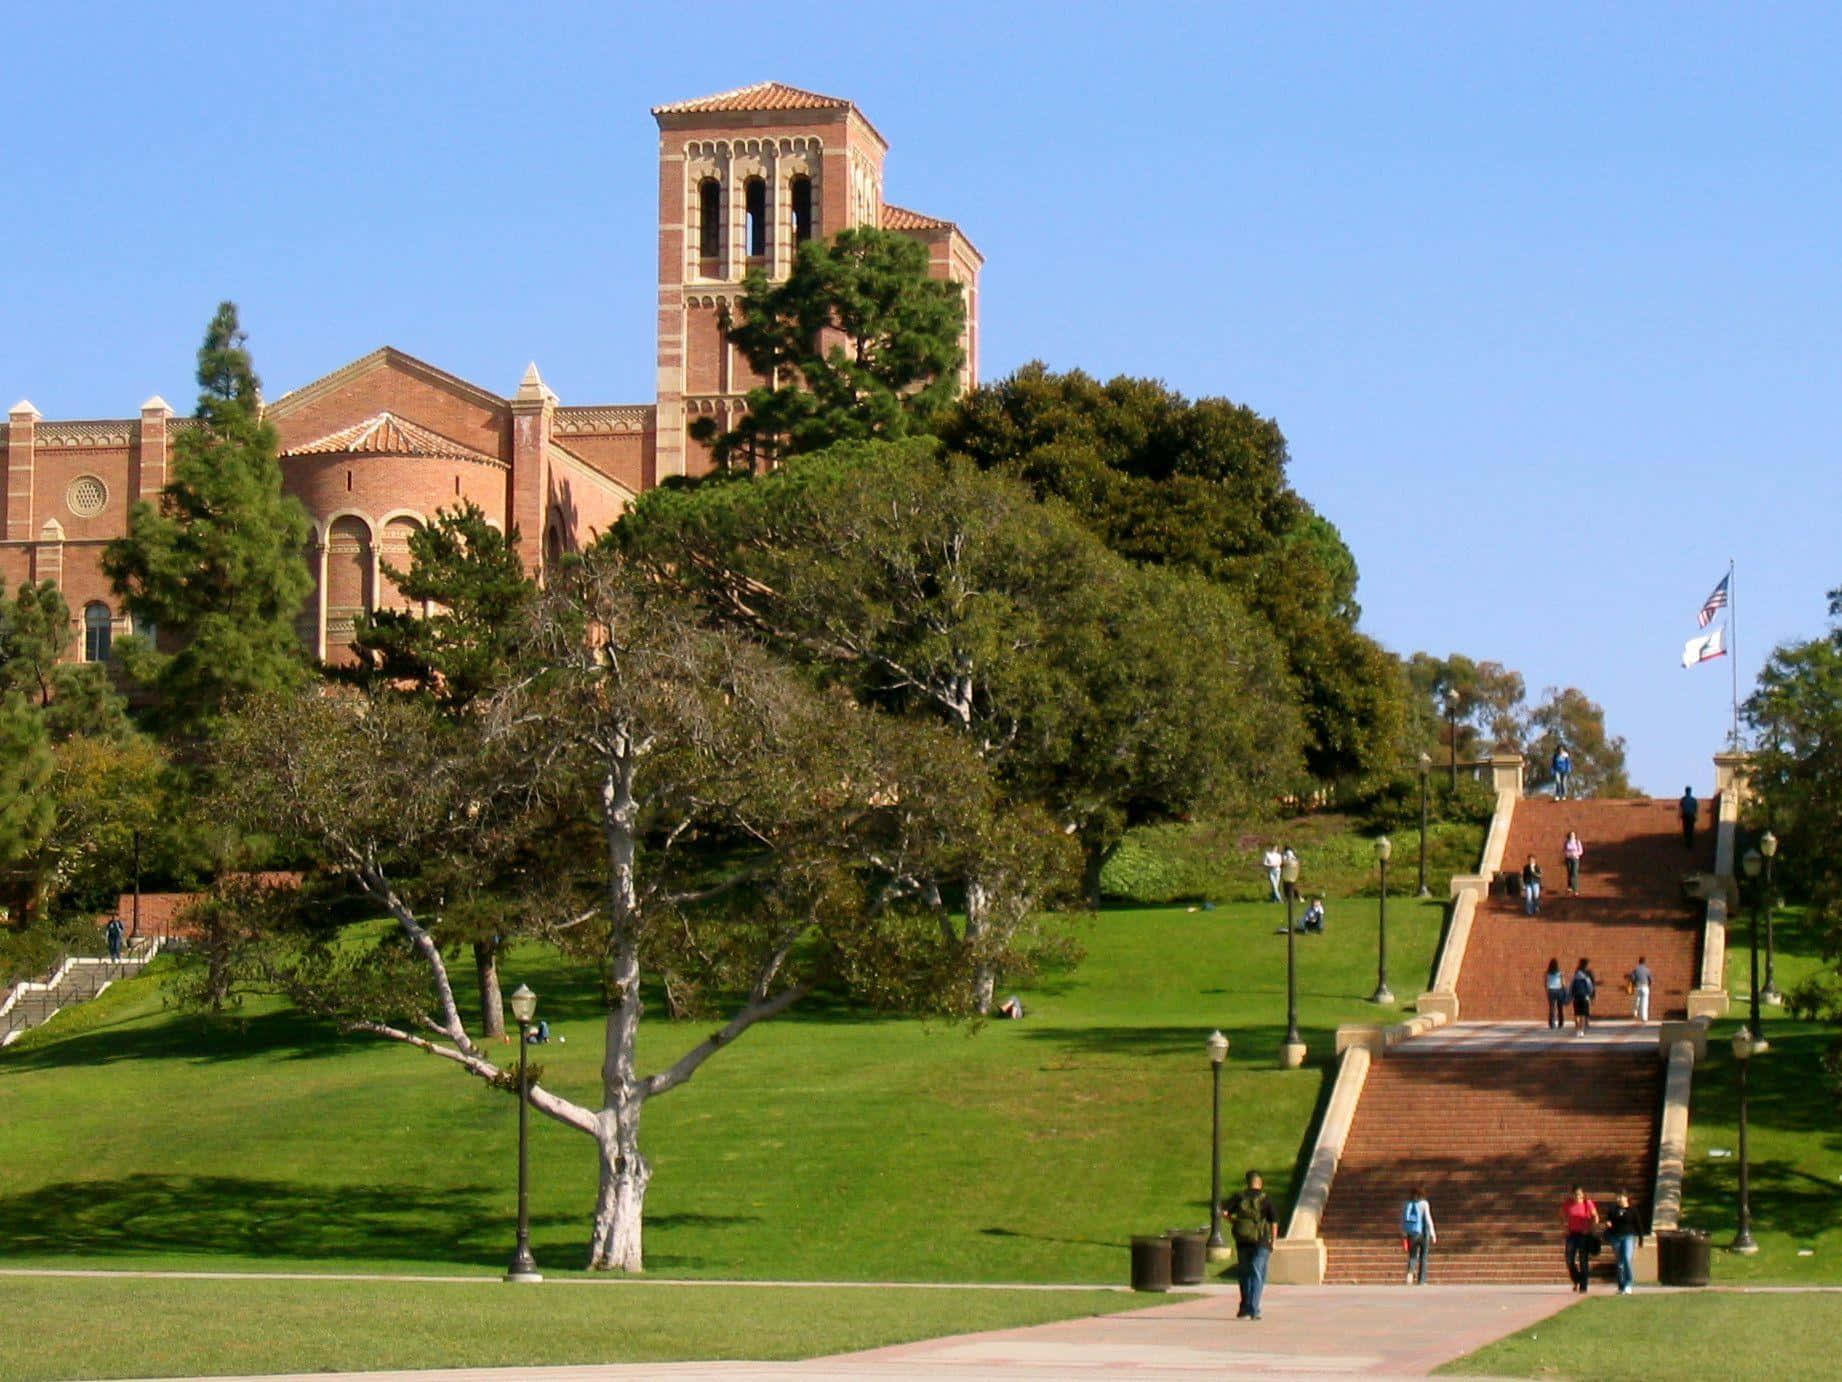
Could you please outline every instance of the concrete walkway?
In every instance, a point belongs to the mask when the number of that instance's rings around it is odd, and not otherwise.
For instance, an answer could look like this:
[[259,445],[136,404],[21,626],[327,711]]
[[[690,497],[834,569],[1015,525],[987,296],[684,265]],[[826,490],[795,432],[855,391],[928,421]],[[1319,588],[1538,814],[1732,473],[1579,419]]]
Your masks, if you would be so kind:
[[[339,1375],[347,1382],[621,1382],[661,1377],[678,1382],[777,1382],[781,1379],[864,1379],[868,1382],[994,1382],[1015,1379],[1121,1378],[1161,1382],[1234,1376],[1271,1379],[1423,1377],[1435,1367],[1548,1317],[1578,1299],[1565,1289],[1548,1286],[1430,1287],[1411,1290],[1401,1287],[1295,1287],[1270,1289],[1261,1322],[1235,1320],[1236,1297],[1228,1291],[1124,1314],[934,1340],[796,1363],[703,1363],[464,1369]],[[266,1377],[259,1382],[326,1382],[327,1373]],[[258,1382],[248,1378],[214,1382]]]

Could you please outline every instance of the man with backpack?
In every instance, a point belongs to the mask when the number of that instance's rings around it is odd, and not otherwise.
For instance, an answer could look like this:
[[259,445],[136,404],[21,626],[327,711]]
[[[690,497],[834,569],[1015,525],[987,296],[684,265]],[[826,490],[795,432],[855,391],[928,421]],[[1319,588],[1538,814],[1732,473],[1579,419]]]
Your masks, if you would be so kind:
[[1403,1208],[1401,1232],[1407,1256],[1406,1282],[1411,1285],[1424,1284],[1429,1247],[1436,1242],[1436,1233],[1429,1203],[1420,1187],[1414,1186]]
[[1222,1207],[1228,1221],[1235,1246],[1239,1271],[1240,1303],[1236,1318],[1261,1319],[1261,1303],[1269,1258],[1276,1230],[1277,1216],[1271,1200],[1264,1191],[1259,1171],[1249,1170],[1245,1178],[1245,1188],[1228,1199]]

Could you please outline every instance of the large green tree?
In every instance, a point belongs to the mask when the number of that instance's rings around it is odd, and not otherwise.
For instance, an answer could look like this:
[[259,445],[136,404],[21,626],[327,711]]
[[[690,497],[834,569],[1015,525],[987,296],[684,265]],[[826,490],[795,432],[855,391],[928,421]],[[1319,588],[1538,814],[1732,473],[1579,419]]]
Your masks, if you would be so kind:
[[1575,794],[1617,798],[1633,795],[1633,788],[1626,771],[1625,739],[1607,732],[1603,708],[1577,688],[1547,688],[1542,701],[1529,710],[1523,722],[1522,747],[1526,758],[1525,781],[1535,789],[1553,784],[1551,764],[1555,748],[1565,743],[1572,763],[1572,786]]
[[[1274,794],[1297,783],[1299,731],[1281,655],[1229,592],[1189,575],[1131,565],[1111,552],[1062,503],[1037,501],[1017,480],[984,472],[917,441],[839,447],[752,482],[649,495],[621,526],[620,539],[664,581],[689,588],[717,614],[809,663],[867,705],[950,728],[994,771],[1018,813],[1038,809],[1083,848],[1090,882],[1129,825],[1218,805],[1239,794]],[[1031,899],[980,875],[986,856],[969,848],[962,878],[967,946],[988,945],[1027,915]],[[989,1002],[996,964],[982,972],[980,1002]]]
[[313,584],[304,556],[311,525],[301,504],[283,493],[276,430],[263,416],[260,389],[234,303],[221,303],[198,354],[199,394],[195,425],[177,430],[169,482],[157,503],[139,502],[131,512],[128,535],[109,542],[102,564],[138,623],[155,625],[171,653],[143,649],[136,672],[150,678],[158,694],[158,718],[187,732],[206,729],[242,695],[303,683],[308,673],[295,623]]
[[930,277],[926,247],[900,234],[866,227],[845,230],[830,240],[801,245],[789,278],[776,284],[756,270],[747,277],[738,315],[725,332],[764,384],[747,392],[747,413],[726,433],[707,420],[692,435],[710,442],[718,464],[755,471],[783,457],[819,450],[838,441],[901,437],[921,427],[954,395],[963,358],[964,302],[959,284]]
[[946,444],[984,467],[1020,477],[1040,497],[1062,499],[1115,551],[1132,560],[1192,570],[1234,591],[1248,608],[1264,617],[1285,656],[1306,723],[1306,766],[1320,779],[1368,776],[1383,770],[1397,757],[1404,710],[1396,659],[1356,629],[1356,564],[1335,528],[1289,486],[1286,438],[1273,420],[1223,398],[1188,399],[1153,380],[1120,377],[1104,384],[1079,371],[1059,375],[1033,363],[994,385],[971,392],[944,415],[935,429]]

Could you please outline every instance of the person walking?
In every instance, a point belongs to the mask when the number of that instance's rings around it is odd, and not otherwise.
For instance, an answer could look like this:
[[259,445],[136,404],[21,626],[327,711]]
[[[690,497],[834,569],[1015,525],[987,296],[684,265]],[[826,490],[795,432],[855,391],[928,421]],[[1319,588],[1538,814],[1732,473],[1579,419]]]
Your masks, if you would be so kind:
[[1281,891],[1281,874],[1283,859],[1277,844],[1269,844],[1262,856],[1261,863],[1266,872],[1269,884],[1271,902],[1283,902]]
[[1261,1304],[1269,1257],[1276,1230],[1277,1216],[1271,1200],[1264,1191],[1262,1177],[1256,1169],[1245,1174],[1245,1186],[1224,1204],[1223,1213],[1228,1218],[1236,1252],[1239,1275],[1240,1300],[1237,1318],[1261,1320]]
[[1633,1294],[1634,1285],[1634,1255],[1642,1235],[1642,1225],[1637,1210],[1631,1205],[1627,1192],[1621,1189],[1616,1194],[1614,1206],[1606,1216],[1606,1236],[1614,1250],[1619,1295]]
[[1694,846],[1694,834],[1699,810],[1699,806],[1691,787],[1685,786],[1684,792],[1678,803],[1679,814],[1685,847],[1692,850]]
[[1592,1002],[1596,992],[1596,979],[1590,970],[1589,959],[1581,956],[1569,984],[1569,993],[1572,1003],[1576,1036],[1585,1036],[1589,1026]]
[[1402,1235],[1407,1254],[1406,1284],[1422,1286],[1425,1282],[1428,1253],[1431,1245],[1436,1242],[1436,1231],[1429,1203],[1420,1186],[1414,1186],[1411,1191],[1403,1208],[1402,1223]]
[[1548,1003],[1548,1026],[1552,1031],[1565,1027],[1567,1016],[1568,984],[1559,964],[1557,956],[1550,960],[1544,978],[1545,990]]
[[1649,1020],[1650,999],[1654,978],[1653,973],[1647,965],[1646,958],[1640,955],[1637,963],[1627,976],[1633,1000],[1633,1016],[1636,1021],[1646,1024]]
[[121,959],[124,931],[124,927],[118,915],[111,918],[105,928],[105,932],[110,960],[118,963]]
[[1565,1226],[1565,1249],[1568,1271],[1575,1290],[1584,1294],[1588,1288],[1591,1258],[1597,1250],[1598,1241],[1596,1232],[1601,1222],[1597,1206],[1585,1193],[1582,1187],[1576,1184],[1572,1188],[1569,1199],[1562,1209]]
[[1555,799],[1564,800],[1569,796],[1572,767],[1571,756],[1564,743],[1557,744],[1551,762],[1551,769],[1555,786]]
[[1584,851],[1583,845],[1576,832],[1570,829],[1567,833],[1563,846],[1563,854],[1567,875],[1567,886],[1569,895],[1577,897],[1580,866]]
[[1525,914],[1532,916],[1539,913],[1542,872],[1535,855],[1531,853],[1522,869],[1521,876]]
[[[1289,844],[1283,847],[1281,853],[1282,872],[1286,865],[1292,866],[1292,871],[1296,874],[1299,861],[1298,857]],[[1282,888],[1285,895],[1295,902],[1299,899],[1300,894],[1296,880],[1283,883]]]

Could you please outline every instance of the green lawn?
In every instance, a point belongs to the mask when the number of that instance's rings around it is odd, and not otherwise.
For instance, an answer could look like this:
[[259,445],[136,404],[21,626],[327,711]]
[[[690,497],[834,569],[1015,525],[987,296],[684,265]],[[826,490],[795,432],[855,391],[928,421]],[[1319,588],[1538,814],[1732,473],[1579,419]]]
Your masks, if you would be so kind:
[[[1716,1282],[1842,1283],[1842,1120],[1821,1060],[1838,1035],[1832,1026],[1789,1020],[1780,1009],[1764,1008],[1763,1025],[1772,1049],[1755,1059],[1749,1076],[1753,1230],[1762,1250],[1750,1259],[1716,1251],[1714,1266]],[[1746,917],[1740,917],[1731,929],[1726,978],[1733,996],[1732,1021],[1714,1026],[1708,1059],[1694,1072],[1683,1222],[1709,1230],[1718,1248],[1731,1241],[1737,1218],[1738,1096],[1730,1037],[1746,1013],[1749,978]],[[1821,965],[1817,938],[1800,909],[1781,911],[1776,924],[1777,983],[1787,990]]]
[[[1436,1370],[1466,1376],[1565,1378],[1591,1382],[1645,1382],[1669,1375],[1690,1375],[1739,1382],[1835,1377],[1835,1341],[1842,1328],[1842,1294],[1763,1294],[1694,1292],[1591,1297],[1551,1318]],[[1683,1341],[1694,1340],[1692,1357],[1683,1355]]]
[[[813,1010],[760,1027],[649,1111],[642,1140],[654,1164],[646,1242],[649,1270],[670,1276],[814,1280],[1123,1282],[1129,1234],[1204,1222],[1208,1187],[1209,1073],[1203,1038],[1219,1025],[1234,1041],[1223,1083],[1226,1175],[1257,1164],[1285,1196],[1325,1087],[1335,1025],[1374,1018],[1374,903],[1332,901],[1330,935],[1299,938],[1301,1023],[1313,1055],[1303,1071],[1275,1068],[1284,1025],[1284,943],[1272,904],[1108,912],[1076,922],[1087,960],[1023,993],[1031,1016],[978,1029]],[[165,1007],[158,968],[0,1055],[0,1265],[494,1271],[510,1255],[516,1106],[439,1061],[380,1041],[341,1038],[290,1015],[258,1008],[216,1021]],[[592,1144],[574,1131],[533,1119],[534,1253],[547,1273],[583,1263],[596,1169]],[[553,956],[531,947],[510,957],[506,986],[529,981],[562,1043],[542,1049],[546,1081],[585,1100],[595,1093],[600,1047],[591,989]],[[1426,980],[1443,909],[1397,898],[1389,907],[1393,988],[1411,996]],[[661,1063],[706,1029],[648,1022],[642,1056]]]
[[787,1360],[884,1346],[951,1333],[1019,1326],[1126,1310],[1145,1301],[1117,1292],[1067,1292],[686,1287],[609,1282],[507,1287],[489,1282],[433,1285],[389,1282],[210,1281],[7,1278],[7,1328],[0,1331],[0,1375],[16,1382],[57,1379],[483,1366],[532,1366],[697,1359]]

